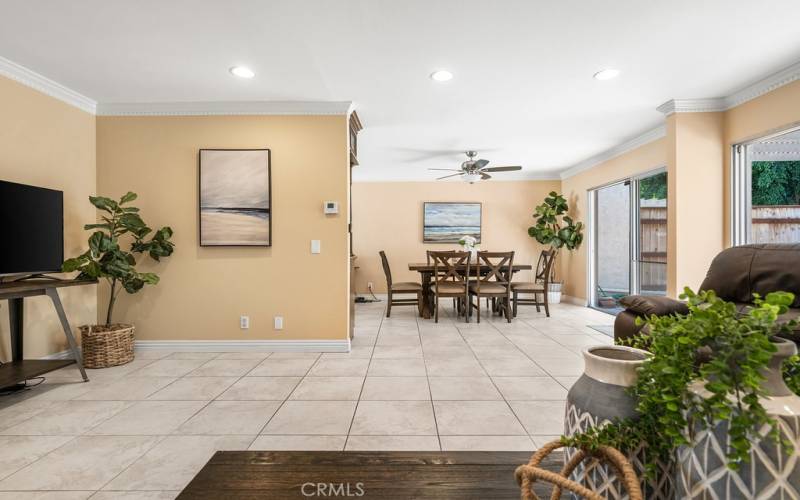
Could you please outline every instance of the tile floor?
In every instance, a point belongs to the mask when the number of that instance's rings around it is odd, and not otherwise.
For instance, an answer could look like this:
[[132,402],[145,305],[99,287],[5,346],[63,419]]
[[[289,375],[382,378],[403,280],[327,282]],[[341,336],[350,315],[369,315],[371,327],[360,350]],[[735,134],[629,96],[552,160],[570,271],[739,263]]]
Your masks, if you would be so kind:
[[526,306],[512,324],[484,315],[482,324],[457,322],[450,311],[437,323],[415,317],[412,308],[395,308],[390,319],[385,318],[382,303],[358,306],[356,332],[351,353],[223,353],[142,351],[130,365],[89,372],[91,381],[83,384],[72,366],[49,374],[44,385],[0,400],[0,499],[173,499],[216,450],[532,450],[561,432],[565,395],[584,367],[579,353],[587,345],[610,343],[611,339],[586,326],[612,323],[613,317],[592,310],[564,304],[554,307],[551,319]]

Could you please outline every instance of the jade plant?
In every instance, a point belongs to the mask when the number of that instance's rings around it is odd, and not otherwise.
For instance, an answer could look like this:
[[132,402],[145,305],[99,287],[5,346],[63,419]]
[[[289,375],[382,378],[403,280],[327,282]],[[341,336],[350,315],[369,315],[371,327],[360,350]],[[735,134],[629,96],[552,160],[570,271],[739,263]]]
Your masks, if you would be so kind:
[[[651,353],[640,369],[637,383],[629,391],[637,400],[637,419],[618,420],[575,436],[561,438],[567,446],[593,448],[602,445],[610,445],[629,453],[644,445],[647,450],[647,473],[655,474],[658,462],[669,463],[678,447],[690,443],[692,429],[696,429],[698,424],[710,428],[722,421],[728,422],[729,446],[726,451],[729,468],[736,469],[748,461],[752,442],[761,439],[758,429],[769,429],[767,439],[780,440],[777,424],[761,404],[763,372],[776,349],[771,340],[774,336],[790,332],[796,323],[776,321],[794,301],[794,295],[787,292],[770,293],[764,298],[755,295],[754,306],[745,314],[738,313],[734,304],[718,298],[712,290],[694,293],[687,287],[680,298],[687,300],[688,315],[652,316],[646,320],[648,333],[635,338],[632,344]],[[796,363],[789,366],[792,378],[799,371]],[[699,385],[705,389],[705,397],[700,397],[695,390]],[[797,386],[799,381],[795,379],[788,384]],[[783,443],[790,451],[792,443]]]
[[[529,236],[536,239],[541,244],[549,246],[557,253],[562,249],[573,250],[578,248],[583,240],[583,223],[574,221],[574,219],[568,215],[569,209],[567,201],[564,196],[553,191],[544,199],[543,203],[537,206],[533,215],[536,224],[528,228]],[[552,266],[553,272],[556,266]]]
[[[104,213],[101,217],[102,222],[84,225],[84,229],[93,231],[88,240],[88,248],[83,254],[65,261],[62,267],[63,272],[79,271],[78,279],[105,279],[110,286],[110,292],[105,325],[111,325],[114,306],[121,290],[131,294],[138,292],[147,284],[154,285],[159,282],[159,276],[151,272],[139,272],[136,268],[137,263],[136,256],[144,253],[156,261],[173,253],[174,245],[170,240],[173,234],[171,227],[163,227],[155,231],[146,225],[139,214],[139,208],[127,205],[138,198],[136,193],[128,192],[117,201],[104,197],[90,197],[89,202]],[[123,241],[124,237],[131,244],[126,251]]]

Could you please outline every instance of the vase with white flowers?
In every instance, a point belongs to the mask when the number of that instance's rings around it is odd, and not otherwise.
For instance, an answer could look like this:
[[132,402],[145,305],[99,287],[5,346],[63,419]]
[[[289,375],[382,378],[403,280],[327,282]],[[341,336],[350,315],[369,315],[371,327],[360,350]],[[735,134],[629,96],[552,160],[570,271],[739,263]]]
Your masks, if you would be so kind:
[[463,251],[471,253],[471,259],[474,260],[477,258],[477,253],[479,249],[477,244],[478,242],[476,238],[469,235],[465,235],[460,238],[459,243],[462,247]]

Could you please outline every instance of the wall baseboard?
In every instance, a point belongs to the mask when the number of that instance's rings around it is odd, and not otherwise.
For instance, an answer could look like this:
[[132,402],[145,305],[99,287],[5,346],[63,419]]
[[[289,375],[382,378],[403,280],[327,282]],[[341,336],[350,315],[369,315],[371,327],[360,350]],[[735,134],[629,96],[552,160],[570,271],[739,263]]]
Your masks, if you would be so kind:
[[44,360],[51,360],[68,359],[72,357],[72,353],[71,350],[65,350],[58,352],[38,358]]
[[348,338],[343,340],[266,340],[244,341],[223,341],[211,340],[207,341],[193,340],[186,341],[176,340],[135,340],[135,350],[164,350],[187,351],[224,352],[236,352],[254,350],[280,352],[329,352],[333,353],[350,352],[350,342]]
[[[268,340],[246,341],[187,341],[173,340],[157,341],[135,340],[135,351],[157,350],[220,352],[265,351],[280,352],[316,352],[345,353],[350,352],[350,342],[348,338],[344,340]],[[72,355],[71,350],[64,350],[59,352],[44,356],[38,359],[46,360],[69,359]]]
[[587,300],[583,298],[562,294],[561,298],[562,302],[575,305],[582,306],[587,306]]

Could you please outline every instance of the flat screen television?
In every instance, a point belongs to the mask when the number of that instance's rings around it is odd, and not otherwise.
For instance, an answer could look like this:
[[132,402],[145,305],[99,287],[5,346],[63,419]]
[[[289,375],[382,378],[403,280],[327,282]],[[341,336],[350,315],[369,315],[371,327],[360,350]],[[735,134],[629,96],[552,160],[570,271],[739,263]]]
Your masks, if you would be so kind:
[[59,272],[64,258],[63,233],[63,192],[49,189],[4,181],[0,180],[0,275],[17,275]]

